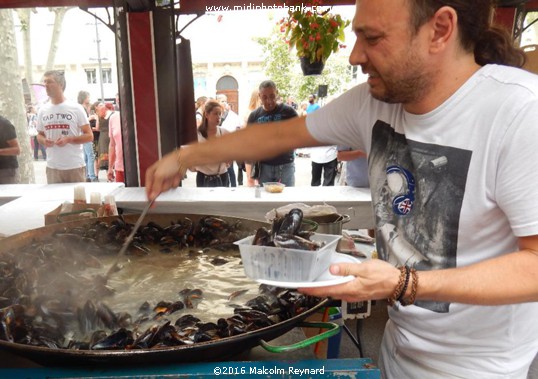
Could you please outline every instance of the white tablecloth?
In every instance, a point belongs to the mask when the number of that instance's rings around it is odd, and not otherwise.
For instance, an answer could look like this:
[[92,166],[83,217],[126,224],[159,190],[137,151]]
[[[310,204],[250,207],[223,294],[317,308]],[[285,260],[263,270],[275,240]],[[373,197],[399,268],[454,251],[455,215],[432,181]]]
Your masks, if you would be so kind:
[[0,206],[0,236],[7,236],[19,233],[24,231],[44,226],[44,215],[53,210],[66,201],[73,202],[74,187],[79,184],[85,187],[88,202],[91,192],[100,192],[102,196],[108,195],[121,187],[125,187],[123,183],[111,183],[100,182],[96,183],[73,183],[42,185],[29,185],[32,187],[25,188],[21,196],[14,200]]
[[43,184],[4,184],[0,186],[0,206],[5,204],[18,198],[29,192],[33,191],[42,187],[46,185]]

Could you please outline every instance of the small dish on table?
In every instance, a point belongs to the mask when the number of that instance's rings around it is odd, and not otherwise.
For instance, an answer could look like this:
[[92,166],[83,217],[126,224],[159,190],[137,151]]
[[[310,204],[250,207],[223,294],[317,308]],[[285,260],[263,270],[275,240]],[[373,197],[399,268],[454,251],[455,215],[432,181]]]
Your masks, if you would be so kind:
[[284,190],[285,186],[285,184],[278,182],[264,182],[263,185],[266,192],[273,193],[280,193]]

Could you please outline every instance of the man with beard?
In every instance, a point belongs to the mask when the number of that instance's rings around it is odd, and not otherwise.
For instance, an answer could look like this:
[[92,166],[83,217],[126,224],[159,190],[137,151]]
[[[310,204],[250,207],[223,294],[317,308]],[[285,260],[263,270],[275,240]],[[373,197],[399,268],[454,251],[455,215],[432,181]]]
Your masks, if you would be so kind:
[[258,160],[300,147],[328,145],[345,145],[365,152],[369,158],[370,185],[375,216],[377,248],[380,258],[356,264],[333,264],[330,269],[333,275],[354,276],[354,280],[334,286],[298,289],[309,295],[355,301],[388,299],[390,319],[386,326],[378,364],[385,378],[526,378],[529,367],[538,350],[538,325],[533,318],[538,312],[538,175],[533,163],[538,161],[538,150],[533,142],[538,140],[538,76],[520,69],[526,61],[523,52],[515,47],[507,33],[492,24],[493,1],[487,0],[423,0],[357,0],[353,27],[357,38],[349,60],[352,65],[360,65],[369,79],[307,117],[274,124],[269,128],[254,126],[211,143],[185,147],[168,155],[147,170],[146,181],[148,198],[153,199],[161,192],[177,185],[187,167],[223,160]]

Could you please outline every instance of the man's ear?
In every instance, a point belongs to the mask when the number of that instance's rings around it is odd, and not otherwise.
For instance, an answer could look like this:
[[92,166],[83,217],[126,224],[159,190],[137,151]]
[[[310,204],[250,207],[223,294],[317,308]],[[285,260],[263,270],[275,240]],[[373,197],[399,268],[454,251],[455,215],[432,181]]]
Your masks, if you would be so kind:
[[446,48],[447,44],[451,42],[453,38],[456,38],[456,34],[458,18],[456,11],[451,7],[447,6],[443,6],[436,12],[430,21],[431,29],[432,30],[430,44],[430,53],[437,53]]

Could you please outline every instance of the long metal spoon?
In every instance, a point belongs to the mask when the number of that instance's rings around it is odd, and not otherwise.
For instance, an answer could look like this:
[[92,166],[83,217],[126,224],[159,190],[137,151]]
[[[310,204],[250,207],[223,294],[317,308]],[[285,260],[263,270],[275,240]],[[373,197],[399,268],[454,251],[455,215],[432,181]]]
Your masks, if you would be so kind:
[[121,248],[115,261],[111,266],[104,277],[107,281],[112,273],[115,272],[119,262],[125,254],[134,237],[136,233],[140,227],[145,217],[152,205],[155,200],[154,199],[148,203],[143,210],[141,214],[137,220],[131,232],[124,242]]

